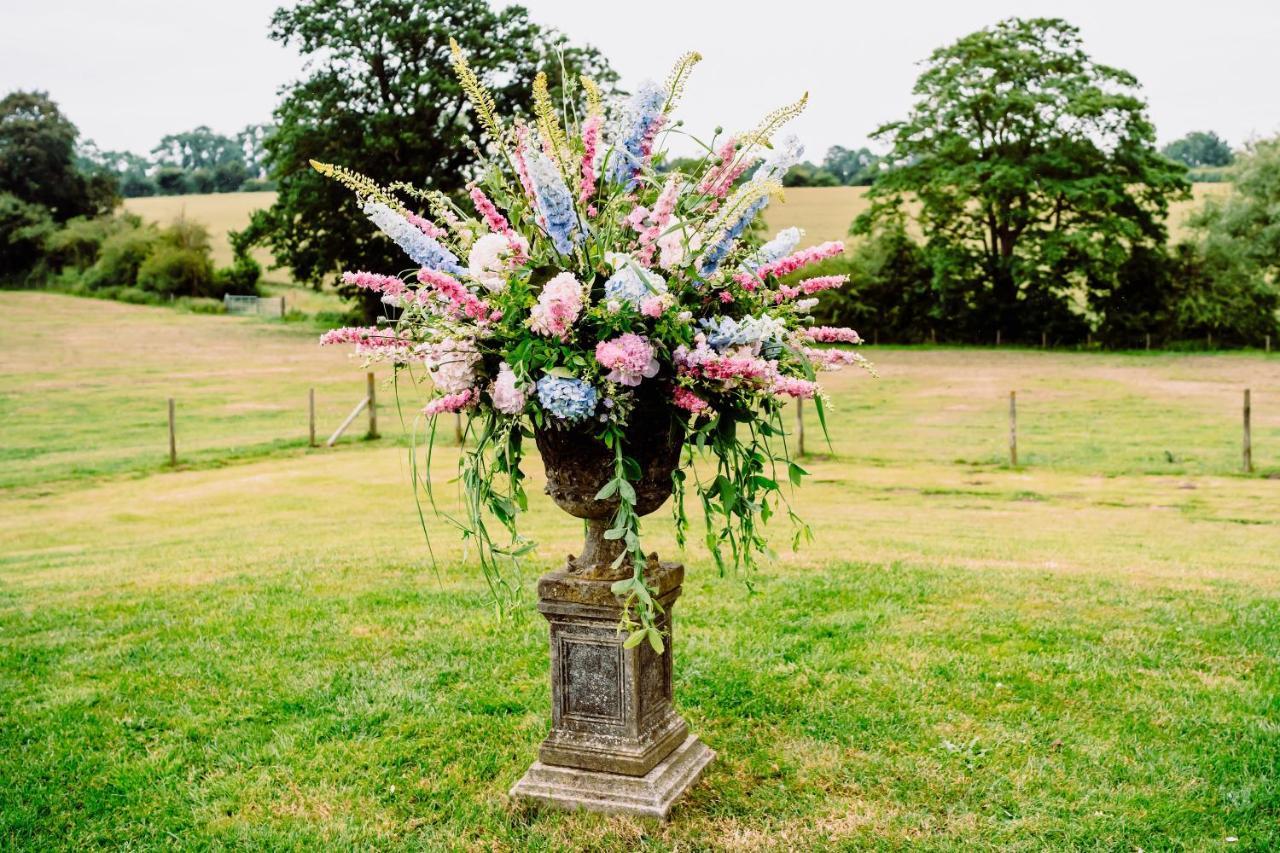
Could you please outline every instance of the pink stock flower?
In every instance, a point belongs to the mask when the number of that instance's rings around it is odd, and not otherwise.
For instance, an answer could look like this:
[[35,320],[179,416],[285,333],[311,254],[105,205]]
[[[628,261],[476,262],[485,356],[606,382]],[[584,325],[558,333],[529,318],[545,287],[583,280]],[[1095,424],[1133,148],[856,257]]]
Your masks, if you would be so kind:
[[778,260],[762,265],[753,272],[742,271],[735,275],[735,279],[743,284],[755,280],[762,281],[770,275],[780,278],[789,274],[802,267],[844,253],[844,244],[840,241],[831,241],[801,250]]
[[[481,322],[490,322],[493,318],[493,313],[487,303],[477,297],[453,277],[445,273],[424,268],[418,272],[418,278],[423,284],[431,286],[442,300],[448,303],[454,313]],[[422,302],[427,293],[420,291],[417,298]]]
[[470,388],[462,391],[437,398],[429,402],[423,409],[424,415],[433,416],[443,413],[452,413],[462,411],[475,405],[479,400],[479,391]]
[[384,275],[363,271],[351,272],[343,272],[342,279],[345,284],[351,285],[374,292],[392,296],[403,295],[408,289],[403,280],[397,277]]
[[[596,185],[595,164],[598,144],[600,139],[603,117],[598,115],[588,116],[583,124],[581,133],[584,150],[582,157],[579,202],[585,204],[595,192]],[[594,212],[589,209],[589,215],[595,216]]]
[[347,327],[331,330],[320,335],[319,345],[355,344],[355,354],[373,358],[403,361],[411,351],[411,344],[407,337],[389,328],[371,327]]
[[660,365],[654,356],[654,347],[643,337],[630,332],[608,341],[598,342],[595,352],[597,362],[611,371],[606,377],[607,380],[629,386],[639,385],[643,378],[651,378],[657,374]]
[[733,302],[734,298],[732,293],[726,290],[727,291],[720,291],[719,296],[721,302],[727,304]]
[[848,280],[848,275],[833,275],[812,278],[803,280],[796,286],[780,285],[774,298],[777,303],[802,295],[811,295],[825,290],[838,288],[844,285]]
[[747,354],[718,353],[707,344],[705,336],[700,332],[695,338],[695,346],[692,350],[682,345],[675,350],[672,356],[680,375],[721,381],[726,387],[733,387],[741,382],[767,387],[777,375],[776,362]]
[[677,386],[673,394],[673,401],[676,406],[692,413],[697,414],[707,410],[711,407],[706,401],[697,395],[685,388]]
[[637,232],[641,232],[645,230],[644,222],[650,216],[650,211],[642,206],[638,205],[626,216],[625,220],[630,227]]
[[409,222],[417,227],[425,234],[435,239],[439,239],[448,236],[448,232],[433,223],[429,220],[416,214],[408,213],[404,216]]
[[866,363],[866,359],[858,353],[837,349],[824,349],[804,347],[801,352],[820,370],[837,370],[844,366],[853,364],[862,365]]
[[478,212],[484,220],[487,226],[492,232],[506,235],[510,230],[510,225],[506,219],[478,186],[471,186],[469,195]]
[[861,344],[862,340],[859,334],[851,328],[843,327],[819,326],[804,330],[803,335],[811,341],[823,343],[844,343]]
[[779,376],[774,379],[771,390],[776,396],[787,396],[795,398],[812,399],[818,391],[817,383],[807,380],[796,378]]
[[543,287],[536,304],[531,310],[528,324],[534,332],[563,340],[567,339],[569,331],[583,309],[584,303],[582,286],[570,272],[562,272],[547,282]]

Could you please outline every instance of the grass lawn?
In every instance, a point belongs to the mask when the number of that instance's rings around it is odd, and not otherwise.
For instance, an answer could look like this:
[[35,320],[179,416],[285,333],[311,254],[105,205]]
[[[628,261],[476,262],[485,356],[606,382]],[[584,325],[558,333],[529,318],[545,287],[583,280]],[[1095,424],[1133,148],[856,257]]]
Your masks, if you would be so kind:
[[[0,847],[570,849],[1276,849],[1280,839],[1280,480],[1238,475],[1240,387],[1255,388],[1257,461],[1270,474],[1280,460],[1280,359],[1249,355],[1096,355],[938,348],[870,350],[882,379],[842,373],[833,382],[833,452],[809,433],[811,478],[795,497],[818,542],[797,554],[786,551],[747,588],[738,577],[717,577],[699,548],[683,555],[690,572],[676,612],[676,701],[691,725],[720,755],[668,823],[529,810],[505,799],[549,726],[545,624],[532,608],[534,579],[578,543],[575,523],[536,496],[527,529],[543,544],[521,576],[524,597],[498,619],[473,564],[441,524],[431,523],[438,567],[430,566],[408,486],[407,445],[392,437],[326,451],[265,445],[305,433],[305,387],[327,387],[345,405],[361,392],[360,370],[286,325],[32,294],[0,293],[0,389],[5,427],[0,479]],[[208,446],[188,467],[164,472],[164,396],[187,401]],[[1004,465],[1004,409],[1009,388],[1020,391],[1024,468]],[[659,551],[676,556],[665,511],[647,526]],[[444,448],[435,477],[447,495],[454,453]]]

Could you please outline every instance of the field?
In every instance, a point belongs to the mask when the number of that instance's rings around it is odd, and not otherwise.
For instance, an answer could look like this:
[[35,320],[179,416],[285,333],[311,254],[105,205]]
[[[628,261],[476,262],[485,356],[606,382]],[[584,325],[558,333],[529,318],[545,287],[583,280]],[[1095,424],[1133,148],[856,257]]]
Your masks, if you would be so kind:
[[[152,221],[167,222],[180,215],[205,223],[214,235],[214,261],[224,265],[230,261],[231,251],[225,236],[227,231],[245,227],[253,210],[268,207],[274,200],[275,192],[239,193],[158,197],[127,199],[124,203],[126,209]],[[763,214],[770,232],[796,224],[805,230],[805,245],[845,238],[851,221],[866,208],[864,187],[840,187],[836,188],[793,188],[786,190],[784,201],[770,205]],[[1185,233],[1184,223],[1188,215],[1207,197],[1220,196],[1229,191],[1230,183],[1202,183],[1194,185],[1192,199],[1174,204],[1170,214],[1171,235],[1175,238]],[[270,257],[259,249],[258,259],[265,267]],[[276,272],[268,276],[278,280],[284,273]]]
[[[668,823],[541,812],[508,803],[504,792],[525,769],[547,727],[546,627],[531,605],[534,578],[575,546],[575,526],[543,497],[535,459],[528,529],[542,545],[520,576],[524,597],[499,618],[474,567],[442,524],[428,519],[438,564],[431,566],[409,488],[408,445],[384,387],[383,441],[348,439],[331,451],[305,447],[305,389],[319,388],[323,435],[362,393],[362,371],[289,324],[197,315],[41,294],[0,292],[0,414],[0,779],[0,847],[596,849],[1275,849],[1280,837],[1280,417],[1280,356],[1088,354],[948,348],[870,349],[881,378],[845,372],[834,377],[831,448],[808,422],[811,478],[794,497],[817,542],[766,567],[749,591],[739,577],[717,577],[699,548],[682,555],[690,571],[677,613],[677,701],[691,725],[720,755]],[[1258,476],[1239,476],[1239,389],[1254,388]],[[1005,464],[1007,390],[1020,392],[1023,467]],[[165,469],[164,398],[178,397],[180,468]],[[677,556],[665,512],[647,526],[662,553]],[[433,479],[447,496],[455,452],[444,447]]]

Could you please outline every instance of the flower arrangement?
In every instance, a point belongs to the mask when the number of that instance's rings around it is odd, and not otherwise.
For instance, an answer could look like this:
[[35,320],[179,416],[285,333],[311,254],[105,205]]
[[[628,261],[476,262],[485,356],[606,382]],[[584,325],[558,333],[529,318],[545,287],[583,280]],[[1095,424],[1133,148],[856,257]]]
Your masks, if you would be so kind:
[[[771,140],[805,105],[807,96],[767,115],[753,131],[697,143],[706,153],[693,173],[664,172],[655,153],[667,134],[684,132],[670,119],[699,54],[684,54],[662,85],[647,83],[623,102],[607,105],[591,79],[562,83],[584,89],[585,112],[555,109],[544,74],[535,80],[531,121],[503,122],[481,80],[454,43],[453,66],[487,136],[490,152],[467,189],[466,202],[403,185],[385,187],[342,167],[313,162],[314,168],[353,189],[366,216],[415,263],[411,275],[347,272],[344,281],[380,294],[390,317],[384,326],[334,330],[321,343],[350,343],[367,359],[387,359],[403,369],[424,366],[433,388],[424,410],[433,438],[435,415],[462,412],[473,440],[459,462],[467,514],[456,521],[464,536],[477,544],[482,568],[495,589],[505,584],[504,566],[532,547],[518,532],[517,518],[527,505],[520,468],[523,440],[536,430],[590,426],[616,460],[611,479],[596,497],[619,501],[608,536],[625,544],[614,565],[630,563],[631,575],[612,586],[625,600],[630,643],[647,639],[660,651],[659,608],[646,587],[634,484],[641,474],[628,453],[626,427],[642,387],[667,399],[684,432],[683,466],[673,474],[677,536],[682,547],[688,525],[684,504],[688,468],[706,518],[706,541],[719,567],[750,566],[769,549],[758,525],[783,507],[796,526],[795,545],[810,532],[791,509],[781,484],[798,484],[804,472],[788,453],[780,410],[789,398],[813,399],[825,430],[824,400],[816,372],[864,362],[855,352],[816,345],[861,343],[855,330],[812,325],[813,295],[844,284],[844,276],[820,276],[785,285],[781,278],[844,250],[837,241],[797,251],[802,233],[790,227],[763,244],[749,229],[802,151],[794,137]],[[715,474],[704,480],[692,462],[709,453]],[[509,533],[506,543],[492,538],[487,521],[495,518]]]

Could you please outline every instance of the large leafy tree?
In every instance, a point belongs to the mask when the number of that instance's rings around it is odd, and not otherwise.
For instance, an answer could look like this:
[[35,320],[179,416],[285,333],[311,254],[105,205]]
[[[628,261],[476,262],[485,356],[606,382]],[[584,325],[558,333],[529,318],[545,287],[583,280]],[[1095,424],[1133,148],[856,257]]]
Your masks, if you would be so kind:
[[1230,165],[1233,161],[1234,155],[1228,143],[1212,131],[1193,131],[1165,146],[1161,151],[1164,155],[1189,167],[1218,167]]
[[317,284],[346,267],[395,271],[406,267],[405,257],[366,222],[346,190],[310,169],[310,159],[347,165],[383,183],[410,182],[427,189],[454,191],[463,185],[476,158],[470,146],[482,136],[450,65],[450,36],[458,41],[473,67],[485,77],[500,113],[528,112],[532,82],[540,69],[548,71],[554,82],[587,73],[608,90],[617,78],[597,50],[569,45],[564,36],[533,23],[521,6],[495,10],[482,0],[374,0],[354,5],[344,0],[307,0],[274,13],[271,38],[296,46],[311,59],[308,77],[289,87],[275,113],[276,131],[264,141],[272,176],[279,182],[275,206],[258,214],[250,227],[250,237],[271,247],[279,263],[291,267],[296,278]]
[[874,135],[892,144],[889,160],[896,168],[884,173],[871,190],[872,206],[854,226],[864,232],[914,198],[940,288],[965,297],[967,321],[959,331],[986,336],[1002,329],[1006,337],[1039,337],[1039,331],[1061,332],[1077,318],[1069,306],[1091,282],[1111,281],[1133,246],[1163,243],[1168,202],[1188,190],[1183,167],[1159,155],[1137,80],[1128,72],[1092,61],[1083,48],[1077,29],[1061,19],[1009,19],[933,52],[913,91],[918,98],[908,118],[881,126]]
[[76,146],[78,131],[45,92],[14,91],[0,101],[0,190],[27,204],[45,208],[53,221],[62,222],[79,215],[92,215],[110,210],[116,200],[114,182],[102,175],[86,174],[79,169]]

